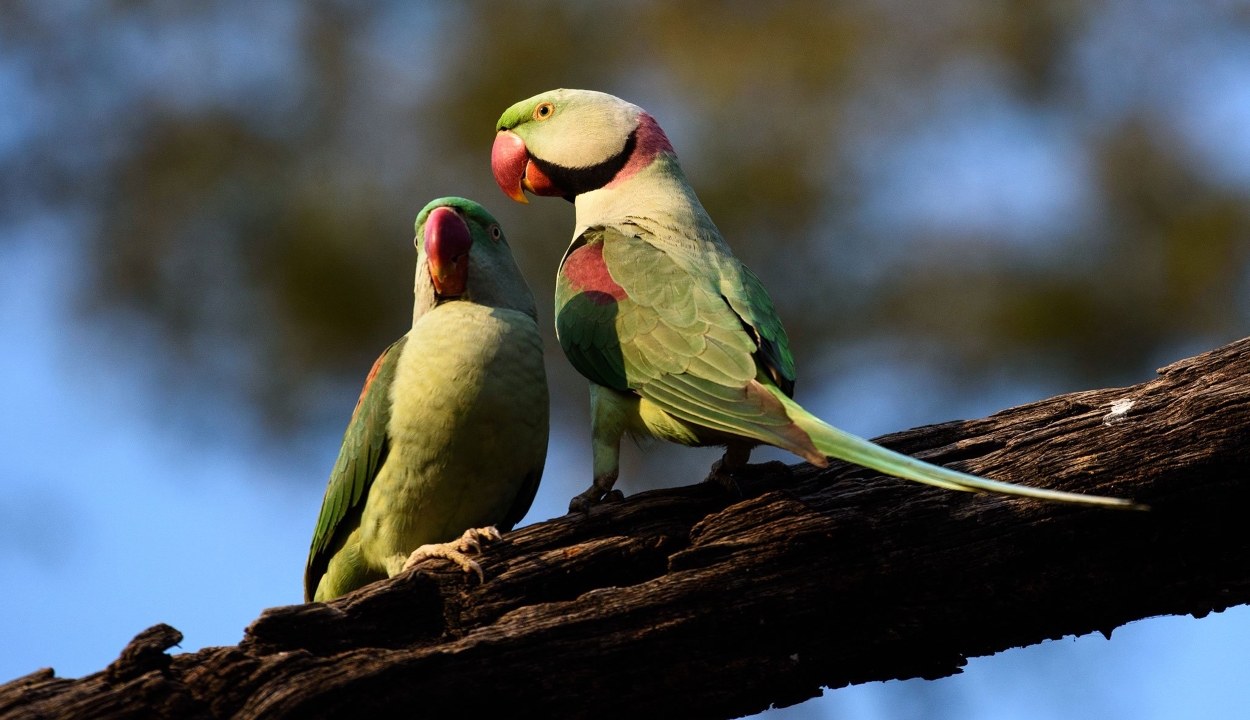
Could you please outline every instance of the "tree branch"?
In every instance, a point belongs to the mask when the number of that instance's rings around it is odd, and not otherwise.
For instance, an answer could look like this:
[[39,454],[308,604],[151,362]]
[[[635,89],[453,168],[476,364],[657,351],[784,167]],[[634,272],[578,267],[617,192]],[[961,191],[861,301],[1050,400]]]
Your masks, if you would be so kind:
[[11,717],[286,718],[479,714],[498,710],[519,717],[732,717],[805,700],[828,688],[876,680],[950,675],[970,658],[1069,634],[1106,633],[1131,620],[1162,614],[1205,614],[1250,601],[1250,537],[1242,514],[1250,495],[1250,339],[1161,369],[1159,379],[1129,388],[1075,393],[1004,411],[985,419],[928,426],[880,438],[886,446],[989,477],[1067,490],[1136,498],[1153,506],[1150,513],[1117,512],[944,491],[884,477],[854,466],[762,465],[741,480],[741,499],[709,484],[643,493],[593,511],[589,517],[564,517],[520,529],[483,553],[484,586],[438,561],[328,603],[271,608],[251,625],[242,644],[171,657],[162,653],[182,636],[166,625],[144,631],[107,670],[73,681],[45,669],[0,687],[0,715]]

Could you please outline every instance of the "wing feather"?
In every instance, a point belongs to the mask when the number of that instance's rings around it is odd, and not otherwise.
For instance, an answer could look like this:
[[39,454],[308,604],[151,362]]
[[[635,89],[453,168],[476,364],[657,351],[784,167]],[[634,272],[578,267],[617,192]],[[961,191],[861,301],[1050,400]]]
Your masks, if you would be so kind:
[[310,601],[336,547],[351,529],[344,520],[360,507],[389,450],[387,430],[391,412],[389,392],[400,356],[407,340],[405,336],[385,350],[375,363],[367,379],[344,437],[343,445],[330,477],[312,541],[304,578],[305,600]]
[[[644,229],[630,225],[626,231],[616,227],[590,228],[570,246],[557,279],[557,331],[569,361],[592,381],[621,390],[631,390],[679,419],[722,433],[751,437],[790,448],[810,449],[806,436],[791,423],[783,406],[753,384],[778,376],[792,386],[792,363],[774,351],[785,346],[779,319],[761,320],[773,312],[770,301],[743,314],[725,294],[725,282],[712,267],[705,279],[691,274],[652,241]],[[748,306],[759,295],[768,300],[761,286],[738,294]],[[777,358],[770,360],[761,341],[763,337],[781,338],[768,347]],[[735,272],[750,274],[739,265]],[[781,371],[788,367],[790,379]]]

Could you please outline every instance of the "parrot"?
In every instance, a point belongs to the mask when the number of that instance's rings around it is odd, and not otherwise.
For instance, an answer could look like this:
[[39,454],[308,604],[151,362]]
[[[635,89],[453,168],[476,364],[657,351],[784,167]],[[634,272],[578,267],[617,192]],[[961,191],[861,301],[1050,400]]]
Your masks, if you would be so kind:
[[367,376],[331,474],[314,531],[304,577],[305,602],[329,600],[380,579],[393,576],[426,557],[443,557],[483,579],[481,568],[470,556],[511,528],[526,514],[535,496],[545,464],[549,431],[549,398],[535,302],[498,223],[484,207],[464,198],[448,197],[431,201],[416,218],[416,265],[412,329],[382,353]]
[[894,476],[951,490],[1000,493],[1043,500],[1118,508],[1146,509],[1130,500],[1078,494],[995,481],[945,468],[890,450],[825,423],[794,401],[795,366],[785,330],[764,285],[732,252],[685,177],[671,142],[650,113],[609,93],[561,88],[523,100],[505,110],[497,123],[491,158],[492,172],[502,192],[517,202],[528,203],[527,195],[561,197],[574,203],[576,227],[557,272],[555,302],[557,338],[568,360],[590,383],[593,484],[570,501],[570,512],[584,511],[606,499],[616,500],[621,436],[658,439],[688,446],[723,446],[726,450],[708,477],[734,489],[733,474],[746,466],[753,448],[763,443],[787,450],[820,467],[833,457]]

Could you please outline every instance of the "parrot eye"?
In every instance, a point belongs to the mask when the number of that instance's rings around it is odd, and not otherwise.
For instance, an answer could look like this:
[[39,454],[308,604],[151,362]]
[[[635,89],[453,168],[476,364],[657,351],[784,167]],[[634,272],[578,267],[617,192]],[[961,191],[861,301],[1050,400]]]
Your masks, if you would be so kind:
[[496,242],[500,240],[502,236],[501,228],[497,225],[491,225],[489,229],[489,233],[491,238]]
[[534,119],[539,120],[544,120],[548,118],[553,114],[555,109],[553,104],[548,101],[537,106],[533,114]]

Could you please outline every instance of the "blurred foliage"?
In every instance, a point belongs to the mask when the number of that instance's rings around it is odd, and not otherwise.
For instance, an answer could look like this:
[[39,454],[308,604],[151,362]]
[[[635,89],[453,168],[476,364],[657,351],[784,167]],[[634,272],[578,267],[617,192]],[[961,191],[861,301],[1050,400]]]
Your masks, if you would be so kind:
[[[1,151],[4,218],[59,211],[84,219],[88,276],[81,297],[92,318],[139,317],[167,343],[163,353],[192,380],[248,399],[275,430],[346,417],[341,393],[324,402],[326,384],[356,385],[377,352],[409,326],[413,217],[432,197],[458,193],[485,202],[504,222],[549,328],[553,273],[572,229],[572,207],[557,200],[514,206],[494,186],[487,164],[494,120],[512,102],[551,87],[589,87],[614,92],[649,108],[670,132],[692,182],[729,241],[771,288],[799,354],[800,388],[822,382],[803,373],[806,362],[834,347],[884,337],[939,351],[942,366],[959,378],[1012,367],[1082,387],[1137,377],[1176,347],[1217,344],[1246,332],[1246,251],[1250,243],[1250,191],[1220,178],[1161,108],[1185,102],[1183,94],[1131,98],[1108,112],[1088,75],[1101,67],[1079,60],[1112,18],[1138,15],[1076,0],[993,0],[817,2],[466,2],[455,5],[396,2],[154,2],[51,3],[34,0],[0,5],[0,75],[13,75],[34,118],[13,148]],[[864,148],[896,148],[928,127],[945,91],[969,66],[1026,115],[1059,119],[1083,152],[1091,181],[1082,198],[1089,216],[1010,242],[974,224],[965,232],[919,223],[874,227],[863,208],[882,201],[863,167],[879,160]],[[555,402],[583,413],[584,388],[550,338]],[[1200,4],[1215,27],[1245,33],[1245,8]],[[1124,55],[1118,72],[1152,76],[1151,55]]]

